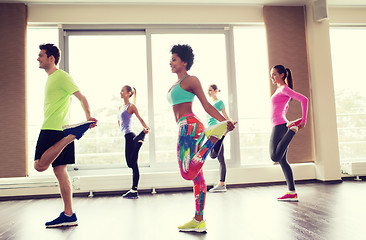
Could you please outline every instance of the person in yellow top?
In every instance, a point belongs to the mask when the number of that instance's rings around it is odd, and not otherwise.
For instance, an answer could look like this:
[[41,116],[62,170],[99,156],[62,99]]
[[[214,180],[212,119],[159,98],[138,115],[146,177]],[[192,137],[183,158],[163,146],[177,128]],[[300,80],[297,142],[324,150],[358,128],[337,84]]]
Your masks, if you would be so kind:
[[[68,173],[66,168],[67,164],[75,164],[74,139],[80,139],[87,130],[96,126],[98,119],[91,117],[90,108],[86,97],[82,94],[70,75],[66,72],[57,68],[60,57],[60,50],[54,44],[43,44],[39,46],[40,51],[38,56],[39,68],[44,69],[48,75],[48,78],[45,87],[44,112],[44,121],[38,138],[35,155],[34,169],[41,172],[46,170],[52,165],[54,173],[59,183],[60,190],[64,205],[64,211],[55,220],[45,223],[46,227],[74,226],[78,224],[76,216],[72,208],[72,191]],[[84,110],[87,121],[76,125],[70,125],[69,108],[72,94],[78,98]]]

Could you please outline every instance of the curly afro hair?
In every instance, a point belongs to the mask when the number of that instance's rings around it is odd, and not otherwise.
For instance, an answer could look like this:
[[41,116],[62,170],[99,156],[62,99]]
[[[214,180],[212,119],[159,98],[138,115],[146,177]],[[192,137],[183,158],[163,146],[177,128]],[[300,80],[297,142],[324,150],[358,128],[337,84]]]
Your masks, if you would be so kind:
[[190,69],[193,64],[194,60],[194,56],[193,51],[190,45],[186,44],[180,45],[179,43],[178,45],[174,45],[171,50],[172,55],[173,54],[177,54],[180,59],[187,64],[186,71],[190,70]]

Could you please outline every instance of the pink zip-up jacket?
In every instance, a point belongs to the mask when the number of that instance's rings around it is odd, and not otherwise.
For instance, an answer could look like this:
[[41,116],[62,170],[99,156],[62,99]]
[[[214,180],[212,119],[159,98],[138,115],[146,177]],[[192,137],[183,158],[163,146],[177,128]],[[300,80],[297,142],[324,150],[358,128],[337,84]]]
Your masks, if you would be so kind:
[[272,125],[274,126],[289,122],[288,121],[286,117],[286,116],[289,106],[290,99],[292,98],[300,102],[301,103],[302,113],[302,118],[301,122],[305,124],[306,124],[307,119],[308,105],[308,98],[307,98],[303,95],[298,93],[291,89],[285,84],[277,89],[271,98],[271,103],[272,107],[271,112],[271,117]]

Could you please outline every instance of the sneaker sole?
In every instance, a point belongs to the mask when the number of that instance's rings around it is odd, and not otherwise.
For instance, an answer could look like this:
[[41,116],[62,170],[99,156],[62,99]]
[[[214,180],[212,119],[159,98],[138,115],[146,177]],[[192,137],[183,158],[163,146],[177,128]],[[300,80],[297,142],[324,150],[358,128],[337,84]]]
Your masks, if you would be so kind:
[[212,190],[214,191],[209,190],[209,192],[213,193],[217,192],[215,193],[223,192],[227,192],[227,189],[223,190]]
[[69,223],[64,223],[53,225],[46,226],[46,228],[54,228],[63,227],[67,227],[78,226],[78,222],[67,222]]
[[205,227],[206,228],[198,229],[194,229],[196,228],[190,229],[179,229],[180,232],[202,232],[200,233],[205,232],[207,232],[207,228]]
[[297,119],[293,121],[289,121],[286,125],[288,127],[293,123],[295,123],[302,120],[300,117],[299,119]]
[[293,126],[288,129],[295,131],[295,133],[297,133],[299,129],[297,126]]
[[79,126],[90,123],[96,123],[93,121],[87,121],[83,122],[75,124],[67,125],[63,126],[63,128],[64,130],[78,127]]
[[277,199],[278,201],[287,202],[297,202],[300,200],[296,199]]

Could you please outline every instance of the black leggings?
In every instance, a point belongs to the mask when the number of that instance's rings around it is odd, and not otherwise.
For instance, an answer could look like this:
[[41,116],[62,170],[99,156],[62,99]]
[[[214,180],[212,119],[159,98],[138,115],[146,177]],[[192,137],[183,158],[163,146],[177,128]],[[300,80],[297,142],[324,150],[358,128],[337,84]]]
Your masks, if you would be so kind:
[[224,157],[224,148],[223,141],[225,137],[224,135],[220,140],[219,139],[211,150],[210,155],[211,158],[214,159],[217,157],[220,164],[220,182],[225,182],[226,174],[226,165]]
[[273,127],[271,136],[270,141],[270,154],[272,161],[277,162],[281,165],[283,172],[284,173],[289,191],[294,191],[295,187],[292,169],[287,161],[287,153],[288,147],[292,139],[295,134],[295,132],[287,128],[286,124],[281,124]]
[[133,181],[132,188],[133,190],[137,190],[137,188],[140,176],[139,172],[138,163],[137,164],[138,158],[138,154],[141,147],[143,143],[143,141],[145,137],[145,133],[143,131],[138,135],[137,136],[132,132],[131,132],[125,135],[125,154],[127,165],[128,167],[132,169],[133,175]]

